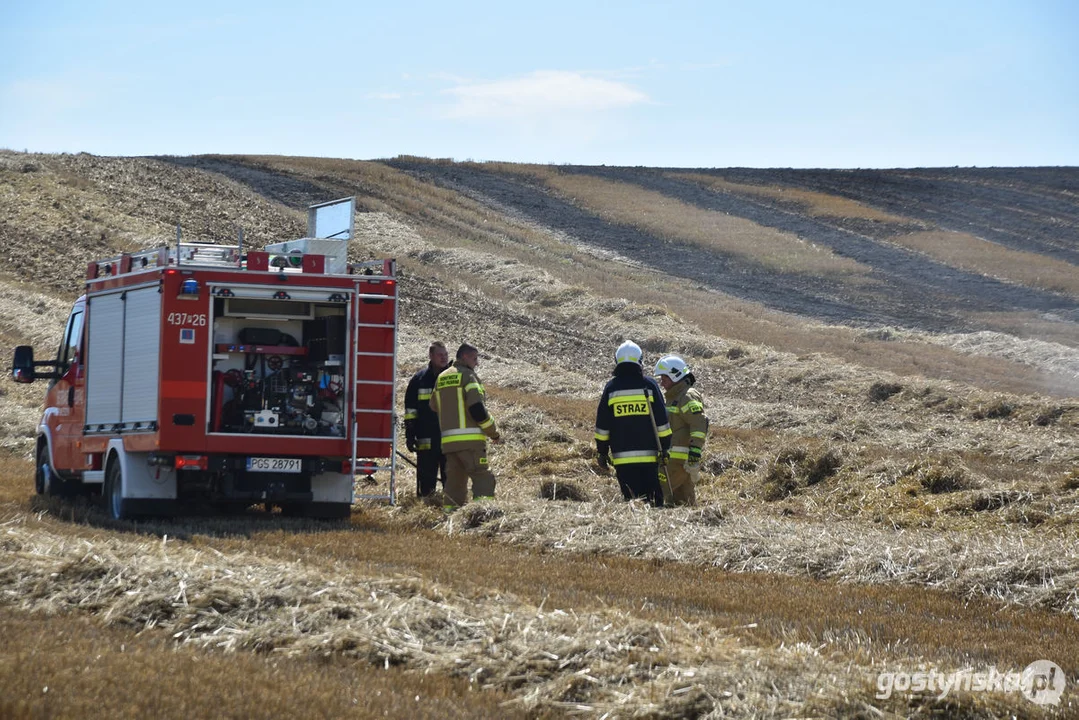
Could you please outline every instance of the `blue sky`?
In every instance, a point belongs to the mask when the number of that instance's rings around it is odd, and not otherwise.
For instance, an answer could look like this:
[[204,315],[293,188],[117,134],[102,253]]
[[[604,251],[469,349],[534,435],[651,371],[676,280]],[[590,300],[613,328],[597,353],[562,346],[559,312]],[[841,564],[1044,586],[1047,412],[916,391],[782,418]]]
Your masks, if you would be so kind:
[[1079,3],[1068,0],[938,0],[639,2],[320,2],[139,2],[4,0],[0,3],[0,148],[113,155],[257,153],[372,159],[406,154],[476,160],[693,167],[882,167],[1026,165],[1079,165]]

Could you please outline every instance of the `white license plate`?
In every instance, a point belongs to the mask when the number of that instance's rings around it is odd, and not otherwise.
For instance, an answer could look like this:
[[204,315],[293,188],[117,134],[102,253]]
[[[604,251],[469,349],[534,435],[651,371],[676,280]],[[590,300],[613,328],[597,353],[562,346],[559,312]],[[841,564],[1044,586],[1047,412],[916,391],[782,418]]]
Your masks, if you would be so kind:
[[302,460],[298,458],[280,458],[258,457],[249,457],[247,460],[247,470],[250,472],[270,472],[293,473],[301,473]]

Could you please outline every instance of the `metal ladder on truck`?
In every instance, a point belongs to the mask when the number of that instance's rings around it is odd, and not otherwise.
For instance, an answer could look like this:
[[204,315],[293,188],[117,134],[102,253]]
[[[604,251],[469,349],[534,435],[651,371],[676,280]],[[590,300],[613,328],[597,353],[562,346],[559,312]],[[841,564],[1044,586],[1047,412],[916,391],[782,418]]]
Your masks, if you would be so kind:
[[[393,506],[396,496],[396,385],[398,297],[394,260],[353,264],[352,271],[362,275],[357,284],[357,292],[353,301],[351,403],[352,452],[350,465],[354,481],[358,475],[370,479],[377,473],[390,473],[387,493],[355,494],[357,500],[387,500]],[[364,284],[377,283],[378,291],[365,290]],[[379,459],[375,461],[360,460],[365,456]],[[361,445],[367,450],[375,450],[360,454]],[[378,267],[383,274],[372,274]]]

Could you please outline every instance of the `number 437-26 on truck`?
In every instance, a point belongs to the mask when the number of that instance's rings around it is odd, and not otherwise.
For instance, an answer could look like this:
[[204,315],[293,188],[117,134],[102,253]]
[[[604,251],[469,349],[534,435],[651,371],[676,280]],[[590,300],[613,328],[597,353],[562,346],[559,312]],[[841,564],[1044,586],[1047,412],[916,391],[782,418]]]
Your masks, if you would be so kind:
[[393,259],[348,265],[344,241],[312,237],[244,253],[241,247],[182,243],[89,263],[84,295],[74,303],[55,359],[35,360],[31,346],[16,347],[13,368],[15,381],[49,380],[44,412],[38,426],[35,459],[37,492],[60,495],[100,491],[109,516],[118,519],[147,514],[169,514],[184,500],[236,510],[260,502],[300,516],[347,517],[354,499],[355,475],[389,474],[388,500],[394,500],[394,401],[397,324],[397,284]]

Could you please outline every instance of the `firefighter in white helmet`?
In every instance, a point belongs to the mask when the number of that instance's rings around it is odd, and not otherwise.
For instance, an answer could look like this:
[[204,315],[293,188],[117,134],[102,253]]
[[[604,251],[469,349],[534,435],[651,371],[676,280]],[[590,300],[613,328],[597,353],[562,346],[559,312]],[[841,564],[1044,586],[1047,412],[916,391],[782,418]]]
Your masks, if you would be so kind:
[[663,388],[672,434],[670,453],[666,476],[661,481],[666,503],[677,505],[692,505],[696,504],[695,487],[699,480],[700,464],[703,447],[706,441],[709,421],[704,412],[703,395],[693,388],[696,378],[684,360],[676,355],[666,355],[657,362],[654,373]]
[[628,340],[618,348],[615,354],[616,364],[612,378],[605,386],[597,408],[595,437],[597,449],[597,462],[602,469],[606,469],[609,462],[613,464],[623,494],[626,500],[639,496],[657,506],[663,506],[663,494],[659,484],[659,465],[664,459],[671,442],[671,430],[660,390],[655,381],[645,375],[641,365],[642,353],[640,347]]

